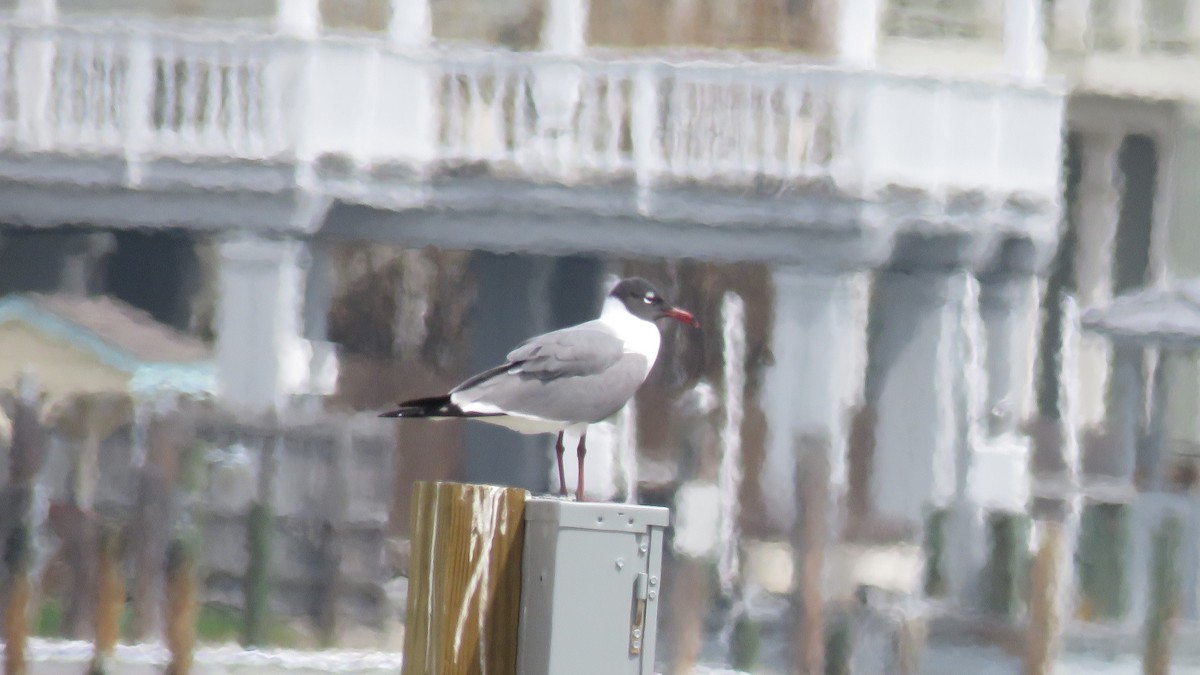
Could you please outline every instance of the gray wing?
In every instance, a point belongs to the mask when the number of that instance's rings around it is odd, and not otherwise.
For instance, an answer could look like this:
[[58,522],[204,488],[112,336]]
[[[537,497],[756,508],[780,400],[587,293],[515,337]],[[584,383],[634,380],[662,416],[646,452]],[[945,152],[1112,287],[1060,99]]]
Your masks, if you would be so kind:
[[623,342],[604,327],[583,325],[551,332],[531,339],[510,352],[507,357],[510,372],[527,374],[542,379],[587,375],[601,372],[615,364],[623,355]]
[[469,378],[450,393],[454,401],[466,411],[485,406],[549,419],[571,422],[595,422],[607,418],[627,402],[645,378],[647,369],[644,357],[634,354],[624,354],[622,341],[606,329],[584,325],[539,336],[519,346],[509,354],[507,363]]

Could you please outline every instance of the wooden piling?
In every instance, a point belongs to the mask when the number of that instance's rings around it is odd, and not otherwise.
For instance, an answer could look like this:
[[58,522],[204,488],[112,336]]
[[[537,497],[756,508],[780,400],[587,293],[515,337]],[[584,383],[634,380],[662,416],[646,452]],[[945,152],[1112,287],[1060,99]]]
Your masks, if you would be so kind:
[[1143,674],[1148,675],[1167,675],[1170,671],[1171,651],[1180,602],[1180,585],[1178,561],[1182,535],[1182,527],[1179,519],[1169,515],[1160,525],[1153,536],[1150,603],[1144,628]]
[[99,526],[97,541],[97,573],[96,596],[94,608],[95,640],[93,658],[88,675],[102,675],[107,672],[107,662],[111,657],[119,637],[120,621],[125,605],[125,586],[119,530],[110,523]]
[[797,613],[793,642],[796,651],[793,672],[814,675],[825,672],[825,651],[826,629],[824,611],[823,571],[827,533],[830,467],[828,458],[829,444],[823,437],[805,435],[797,440],[797,491],[800,501],[800,507],[793,534],[797,576],[793,600],[793,604]]
[[261,645],[266,637],[266,628],[270,590],[269,585],[269,574],[271,543],[271,530],[273,522],[273,511],[269,505],[261,502],[251,503],[246,519],[248,560],[244,584],[245,608],[243,629],[241,643],[248,647]]
[[1041,533],[1037,551],[1033,559],[1030,574],[1030,589],[1023,669],[1023,675],[1049,675],[1052,671],[1057,652],[1061,621],[1061,610],[1059,606],[1059,588],[1060,568],[1063,550],[1063,531],[1061,523],[1054,521],[1043,521],[1039,526]]
[[32,588],[29,576],[32,541],[30,513],[33,502],[33,484],[44,458],[45,434],[40,422],[38,389],[32,375],[25,374],[19,379],[17,389],[19,394],[14,411],[9,482],[0,496],[0,507],[5,518],[0,520],[0,543],[3,547],[3,564],[7,572],[0,595],[4,600],[3,614],[4,664],[5,675],[24,675],[26,668],[25,650],[29,627],[28,618]]
[[131,615],[128,638],[135,643],[156,638],[162,625],[163,571],[171,534],[171,526],[176,516],[173,493],[178,482],[183,441],[179,417],[168,408],[167,401],[156,403],[153,416],[145,422],[145,458],[139,472],[133,516],[126,530],[133,572],[130,605]]
[[1079,617],[1087,621],[1118,620],[1125,618],[1129,602],[1129,586],[1127,553],[1131,534],[1130,521],[1130,505],[1123,503],[1092,502],[1085,505],[1082,510],[1077,555],[1079,561],[1078,582],[1080,592]]
[[411,515],[412,548],[410,564],[403,675],[479,675],[516,675],[525,499],[529,496],[525,490],[482,485],[419,482],[415,485]]
[[938,509],[930,512],[926,518],[923,548],[925,563],[924,590],[927,596],[933,598],[944,597],[948,592],[948,584],[945,574],[946,537],[945,533],[950,517],[950,511],[946,509]]
[[997,511],[986,515],[989,546],[984,593],[984,606],[986,611],[996,616],[1011,620],[1016,619],[1022,612],[1025,597],[1026,575],[1029,559],[1028,545],[1029,537],[1029,517],[1023,513]]
[[5,645],[4,660],[4,675],[24,675],[26,671],[26,642],[28,634],[28,608],[31,592],[30,582],[26,572],[12,574],[10,566],[10,574],[5,583],[4,632]]
[[258,494],[247,513],[246,524],[248,562],[244,582],[245,609],[242,642],[244,646],[261,645],[266,639],[270,599],[270,565],[274,520],[274,510],[272,506],[272,496],[275,467],[276,444],[280,442],[278,426],[274,437],[267,440],[262,449],[260,459]]
[[171,658],[164,675],[187,675],[192,665],[197,611],[197,586],[194,547],[177,538],[170,545],[167,557],[166,580],[166,618],[165,635]]

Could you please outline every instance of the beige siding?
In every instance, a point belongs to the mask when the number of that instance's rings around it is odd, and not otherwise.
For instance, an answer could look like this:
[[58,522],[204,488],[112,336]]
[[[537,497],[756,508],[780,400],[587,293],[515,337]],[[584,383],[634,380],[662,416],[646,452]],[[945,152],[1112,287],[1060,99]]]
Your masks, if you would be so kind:
[[591,4],[588,44],[613,47],[646,48],[669,46],[683,47],[687,46],[742,49],[778,49],[822,53],[828,51],[834,3],[829,0],[798,2],[786,0],[747,0],[739,2],[728,0],[608,0]]
[[40,387],[54,397],[81,392],[125,392],[130,379],[129,375],[103,363],[91,353],[73,346],[65,341],[49,337],[18,321],[0,322],[0,389],[12,389],[20,372],[28,366],[34,367]]
[[58,0],[58,10],[66,15],[85,14],[113,17],[123,15],[157,18],[197,17],[211,19],[230,19],[269,18],[274,16],[276,7],[274,0]]

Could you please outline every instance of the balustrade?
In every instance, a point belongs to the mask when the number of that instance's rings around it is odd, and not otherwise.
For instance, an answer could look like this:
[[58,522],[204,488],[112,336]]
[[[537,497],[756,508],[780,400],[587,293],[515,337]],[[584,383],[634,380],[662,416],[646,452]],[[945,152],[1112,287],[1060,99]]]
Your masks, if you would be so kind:
[[[974,128],[981,112],[1044,122],[1047,138],[1058,135],[1058,94],[1033,87],[937,80],[777,60],[736,60],[711,54],[696,60],[669,62],[648,55],[596,54],[587,56],[399,45],[383,37],[304,37],[161,22],[121,24],[79,23],[44,25],[0,22],[0,72],[11,76],[0,80],[0,146],[18,152],[112,157],[130,162],[130,176],[140,175],[135,167],[157,160],[246,160],[310,166],[327,156],[348,158],[360,177],[379,167],[407,166],[413,176],[471,164],[503,176],[567,183],[634,179],[639,186],[699,182],[753,185],[764,180],[790,185],[831,182],[846,192],[865,192],[895,184],[934,190],[988,189],[1007,171],[1004,146],[994,143],[968,158],[935,153],[946,133]],[[1044,191],[1052,194],[1056,180],[1048,180]]]

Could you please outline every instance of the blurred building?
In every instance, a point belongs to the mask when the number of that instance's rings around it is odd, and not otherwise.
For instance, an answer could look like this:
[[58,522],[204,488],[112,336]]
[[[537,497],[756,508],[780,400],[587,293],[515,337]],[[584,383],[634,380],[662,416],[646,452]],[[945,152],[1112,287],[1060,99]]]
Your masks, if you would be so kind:
[[[223,397],[239,406],[270,407],[296,394],[329,392],[338,370],[327,330],[333,243],[349,241],[473,250],[484,332],[472,336],[478,366],[488,365],[518,338],[587,315],[606,279],[596,255],[753,262],[769,266],[774,288],[773,357],[762,400],[769,431],[761,483],[767,511],[785,527],[795,517],[796,452],[828,452],[833,500],[846,505],[847,536],[863,542],[919,542],[930,521],[946,529],[947,594],[976,597],[987,556],[987,524],[1025,513],[1031,496],[1069,504],[1097,478],[1093,500],[1124,504],[1135,500],[1135,463],[1154,358],[1141,349],[1117,349],[1072,329],[1070,295],[1087,307],[1136,287],[1200,273],[1200,191],[1188,188],[1200,169],[1200,3],[1195,0],[838,1],[626,0],[153,0],[149,1],[17,0],[0,25],[0,218],[0,290],[111,290],[173,325],[199,330],[195,317],[210,313]],[[1180,373],[1170,433],[1181,444],[1199,442],[1200,369],[1193,360]],[[112,262],[139,246],[168,262],[152,270]],[[513,252],[577,258],[530,266],[487,254]],[[505,481],[537,483],[541,463],[512,468]],[[1063,346],[1078,354],[1078,381],[1063,382]],[[1082,433],[1082,466],[1067,439]],[[1194,572],[1186,612],[1197,613]]]
[[209,396],[215,392],[216,374],[210,349],[201,341],[175,331],[153,320],[150,316],[122,302],[105,297],[32,294],[0,297],[0,387],[14,391],[22,371],[36,371],[40,389],[54,399],[90,394],[126,395],[131,398],[149,399],[166,394]]

